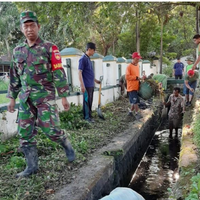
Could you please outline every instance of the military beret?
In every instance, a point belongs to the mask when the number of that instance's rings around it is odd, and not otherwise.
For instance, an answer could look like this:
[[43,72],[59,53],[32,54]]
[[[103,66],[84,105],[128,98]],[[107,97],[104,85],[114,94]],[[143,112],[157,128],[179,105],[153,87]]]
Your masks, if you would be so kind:
[[21,13],[20,16],[20,22],[21,24],[26,22],[27,21],[31,21],[38,22],[38,20],[35,12],[31,11],[25,11]]

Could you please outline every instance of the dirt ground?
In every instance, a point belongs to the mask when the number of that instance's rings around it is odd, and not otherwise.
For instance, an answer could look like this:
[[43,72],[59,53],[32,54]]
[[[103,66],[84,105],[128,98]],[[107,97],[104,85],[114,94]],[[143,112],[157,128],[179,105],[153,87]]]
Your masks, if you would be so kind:
[[[88,135],[88,139],[90,139],[93,144],[89,147],[89,151],[84,155],[84,159],[81,158],[81,155],[77,154],[78,158],[75,162],[71,164],[67,163],[67,169],[62,172],[59,177],[59,182],[54,182],[53,189],[53,193],[60,189],[64,184],[69,183],[74,180],[77,176],[77,172],[80,167],[85,167],[92,156],[96,152],[101,148],[109,144],[111,140],[126,129],[129,122],[133,122],[136,120],[134,116],[127,116],[128,112],[128,108],[130,108],[130,106],[128,98],[121,97],[120,99],[110,104],[105,107],[101,107],[102,112],[105,118],[105,121],[99,118],[96,111],[93,111],[93,115],[94,117],[95,123],[92,123],[90,129],[84,130],[84,134]],[[44,196],[44,193],[41,197],[45,199],[49,197],[46,196],[50,195],[49,198],[53,199],[54,194],[47,194],[47,190]],[[79,129],[76,134],[82,134]],[[69,134],[73,134],[74,131],[69,131]],[[52,187],[49,183],[48,188]],[[94,138],[91,137],[96,137]]]

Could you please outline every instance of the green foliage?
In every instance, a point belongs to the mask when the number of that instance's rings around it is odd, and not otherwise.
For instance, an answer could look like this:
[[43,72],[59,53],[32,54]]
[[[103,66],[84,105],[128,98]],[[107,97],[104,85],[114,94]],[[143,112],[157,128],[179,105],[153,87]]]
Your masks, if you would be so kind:
[[10,160],[6,166],[6,170],[7,168],[8,170],[14,168],[20,168],[24,166],[25,166],[25,159],[21,158],[23,157],[16,156],[12,156],[10,159]]
[[[176,37],[172,40],[168,49],[169,52],[176,52],[178,57],[179,56],[186,56],[191,54],[191,52],[194,53],[194,45],[192,41],[192,37],[196,32],[194,24],[196,23],[195,20],[196,20],[195,13],[195,7],[188,5],[178,5],[180,6],[176,6],[172,12],[172,16],[169,23],[165,25],[165,30],[167,31],[169,35],[172,35]],[[184,16],[180,16],[180,11],[182,11]]]
[[0,153],[4,153],[8,151],[10,147],[4,144],[0,144]]
[[83,119],[83,117],[82,106],[77,106],[73,103],[71,103],[70,108],[70,110],[68,112],[64,111],[60,112],[59,114],[62,128],[69,130],[75,130],[88,127],[89,125],[89,123]]
[[199,124],[200,120],[200,114],[197,113],[194,123],[193,127],[194,135],[194,141],[196,145],[200,147],[200,122]]
[[116,160],[117,159],[123,155],[124,151],[121,149],[115,151],[111,150],[113,151],[107,151],[103,152],[103,155],[109,156],[113,156]]
[[87,153],[88,152],[88,148],[89,146],[87,140],[85,140],[82,136],[81,138],[81,142],[80,140],[78,144],[77,142],[77,146],[76,146],[78,151],[82,153],[83,154]]
[[[157,3],[151,2],[145,3],[147,2],[15,2],[18,8],[19,12],[26,9],[32,10],[36,12],[41,25],[40,34],[44,39],[51,41],[57,44],[61,49],[72,46],[85,52],[85,43],[89,41],[94,41],[97,45],[97,49],[100,54],[104,55],[112,54],[118,57],[125,56],[123,57],[129,58],[133,51],[136,51],[136,39],[135,35],[136,22],[139,22],[140,34],[140,51],[142,56],[148,60],[150,52],[156,52],[156,55],[160,56],[161,28],[161,20],[164,24],[163,35],[163,54],[170,60],[173,56],[167,53],[175,53],[179,56],[191,54],[194,54],[194,46],[191,40],[191,34],[195,33],[195,9],[194,4],[188,5],[184,5],[180,2],[176,3],[162,2]],[[182,17],[180,15],[180,10],[184,13]],[[138,17],[136,17],[136,9],[138,13]]]
[[1,13],[0,24],[0,55],[4,55],[5,54],[9,56],[11,55],[12,50],[22,37],[22,35],[20,31],[19,30],[19,20],[16,21],[16,19],[19,19],[19,14],[17,8],[15,4],[11,2],[0,2],[0,9]]
[[163,69],[163,74],[167,75],[168,77],[172,77],[173,73],[173,67],[172,66],[168,66],[164,68]]
[[[177,53],[173,52],[166,52],[165,55],[169,60],[175,59],[177,57]],[[187,55],[188,55],[188,54],[187,53]]]
[[167,64],[168,66],[170,63],[170,62],[168,58],[163,56],[163,63]]
[[[135,31],[131,30],[129,32],[127,28],[126,32],[123,32],[118,35],[118,47],[116,51],[116,56],[118,57],[122,56],[126,58],[131,58],[131,52],[137,51],[136,50],[135,45],[136,47],[135,39],[135,35],[133,34],[134,32]],[[122,50],[123,48],[123,52]]]
[[185,199],[186,200],[198,200],[200,197],[200,173],[196,174],[198,175],[192,177],[191,180],[192,183],[190,187],[190,191],[188,195]]
[[1,141],[1,138],[0,141],[0,154],[5,154],[11,151],[15,151],[13,152],[16,153],[19,143],[19,141],[18,137],[15,137],[11,140],[9,140],[5,142]]

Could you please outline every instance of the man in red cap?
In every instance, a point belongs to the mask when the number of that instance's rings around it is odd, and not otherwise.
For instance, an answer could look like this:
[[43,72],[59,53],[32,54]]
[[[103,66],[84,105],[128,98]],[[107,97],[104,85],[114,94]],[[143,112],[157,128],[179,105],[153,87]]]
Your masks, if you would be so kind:
[[127,90],[129,98],[130,104],[131,104],[131,108],[128,115],[130,116],[134,115],[132,113],[133,110],[135,110],[135,115],[136,119],[138,119],[142,118],[141,114],[138,112],[139,110],[138,104],[139,102],[138,92],[139,88],[139,82],[141,79],[139,76],[139,61],[142,57],[140,56],[138,52],[134,52],[132,55],[132,63],[127,66],[126,73],[125,78],[126,76],[127,84]]
[[191,106],[191,102],[193,98],[195,89],[197,84],[197,81],[199,77],[199,73],[197,71],[190,69],[192,70],[189,70],[185,76],[184,83],[185,81],[185,87],[184,91],[186,103],[186,106]]

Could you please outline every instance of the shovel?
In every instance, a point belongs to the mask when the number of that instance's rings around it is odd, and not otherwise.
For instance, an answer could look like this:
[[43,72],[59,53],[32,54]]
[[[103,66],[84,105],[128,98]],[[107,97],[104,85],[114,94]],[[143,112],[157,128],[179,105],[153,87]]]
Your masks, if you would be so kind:
[[99,117],[100,118],[104,120],[105,120],[104,116],[103,115],[100,108],[101,102],[101,85],[103,78],[103,76],[100,76],[100,81],[101,81],[99,89],[99,93],[98,104],[97,112]]

